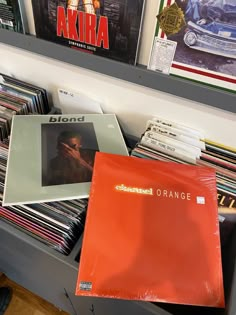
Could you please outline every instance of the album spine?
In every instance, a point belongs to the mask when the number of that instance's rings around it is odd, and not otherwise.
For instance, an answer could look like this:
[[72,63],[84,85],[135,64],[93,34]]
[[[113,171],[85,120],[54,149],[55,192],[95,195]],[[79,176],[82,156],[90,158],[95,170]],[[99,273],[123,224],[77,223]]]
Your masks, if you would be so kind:
[[150,137],[143,136],[140,142],[143,145],[152,149],[160,151],[178,158],[191,164],[195,164],[196,162],[196,157],[192,154],[191,154],[173,146],[154,139],[148,138]]
[[185,143],[199,148],[204,150],[205,149],[205,145],[204,142],[199,140],[195,138],[193,138],[189,135],[184,134],[180,131],[174,128],[169,128],[163,127],[159,125],[155,125],[151,127],[151,131],[157,133],[171,138],[175,140],[178,140]]
[[146,137],[160,141],[168,145],[171,145],[184,151],[189,152],[193,155],[197,157],[200,157],[201,152],[200,148],[192,146],[192,145],[185,143],[182,142],[176,139],[173,139],[164,135],[159,135],[161,134],[152,131],[148,131],[144,133]]

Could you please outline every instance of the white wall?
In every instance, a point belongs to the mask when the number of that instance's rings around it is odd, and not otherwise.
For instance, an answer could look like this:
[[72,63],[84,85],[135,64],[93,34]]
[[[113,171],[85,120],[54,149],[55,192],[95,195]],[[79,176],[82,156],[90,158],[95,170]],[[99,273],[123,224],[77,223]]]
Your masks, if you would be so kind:
[[[138,136],[144,131],[146,120],[153,115],[157,115],[204,131],[206,138],[231,146],[236,147],[236,116],[235,114],[167,94],[120,80],[106,76],[87,70],[40,56],[21,50],[10,47],[6,45],[0,44],[0,71],[9,74],[13,75],[20,79],[32,82],[48,89],[52,94],[56,106],[57,104],[57,87],[68,88],[82,92],[93,98],[98,99],[102,104],[103,110],[108,113],[116,113],[123,127],[127,133]],[[152,21],[156,20],[156,14],[158,5],[158,1],[154,0],[146,0],[147,2],[139,62],[143,64],[147,64],[152,42],[154,31],[154,26]],[[27,12],[30,17],[30,29],[33,34],[34,31],[33,19],[30,2],[32,1],[27,0]],[[63,108],[65,114],[68,108]]]

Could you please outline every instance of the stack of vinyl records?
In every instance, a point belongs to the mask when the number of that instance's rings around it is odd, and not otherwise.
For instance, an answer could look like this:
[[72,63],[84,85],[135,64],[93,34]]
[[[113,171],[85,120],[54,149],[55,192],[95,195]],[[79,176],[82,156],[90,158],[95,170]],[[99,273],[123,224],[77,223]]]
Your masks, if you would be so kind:
[[0,153],[0,218],[20,230],[63,254],[68,255],[83,231],[85,219],[85,215],[87,206],[87,199],[54,202],[37,204],[18,205],[3,207],[2,203],[7,163],[9,142],[11,127],[12,115],[46,114],[50,111],[46,90],[7,76],[2,74],[0,77]]
[[1,205],[3,193],[8,151],[8,145],[6,141],[0,143],[0,218],[21,230],[45,244],[66,255],[68,255],[76,242],[82,233],[84,228],[86,208],[87,208],[87,200],[85,199],[36,204],[22,205],[18,205],[3,207]]
[[216,173],[217,183],[218,198],[220,207],[220,212],[222,213],[231,211],[235,213],[236,207],[236,150],[213,142],[208,140],[205,141],[206,149],[202,150],[201,154],[200,159],[197,160],[197,165],[203,165],[215,168]]
[[189,164],[198,165],[204,165],[214,168],[216,172],[217,187],[218,197],[219,213],[236,213],[236,149],[227,147],[208,140],[201,140],[205,138],[202,132],[171,121],[166,120],[158,117],[155,117],[147,122],[146,130],[132,151],[131,155],[136,157],[145,158]]
[[9,137],[11,128],[11,123],[13,115],[43,114],[47,114],[50,110],[46,89],[41,88],[33,85],[3,74],[0,74],[0,140],[3,140]]

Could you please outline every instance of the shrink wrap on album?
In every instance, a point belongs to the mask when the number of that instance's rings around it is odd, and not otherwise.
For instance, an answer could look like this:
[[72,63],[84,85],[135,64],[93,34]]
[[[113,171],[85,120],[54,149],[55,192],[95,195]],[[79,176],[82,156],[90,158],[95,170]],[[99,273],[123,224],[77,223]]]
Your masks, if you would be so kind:
[[224,298],[219,229],[215,172],[211,168],[158,161],[152,161],[103,153],[97,153],[95,163],[86,222],[76,291],[77,295],[164,302],[193,305],[201,305],[217,307],[224,307]]

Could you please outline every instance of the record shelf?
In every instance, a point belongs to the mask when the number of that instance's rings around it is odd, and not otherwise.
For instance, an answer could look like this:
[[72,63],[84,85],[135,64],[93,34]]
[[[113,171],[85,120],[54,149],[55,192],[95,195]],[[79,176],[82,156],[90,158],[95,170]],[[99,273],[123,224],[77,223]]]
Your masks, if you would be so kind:
[[[75,287],[78,270],[78,263],[75,259],[80,251],[81,239],[79,240],[71,254],[67,257],[57,252],[4,222],[0,220],[0,270],[17,283],[40,296],[53,304],[57,307],[66,311],[70,314],[74,315],[73,308],[74,306],[78,315],[91,315],[93,309],[95,315],[103,315],[107,314],[118,315],[122,314],[127,315],[149,315],[153,314],[160,315],[168,315],[168,313],[160,308],[150,303],[93,298],[79,297],[75,297]],[[68,294],[70,301],[66,296]]]
[[212,87],[202,84],[163,74],[148,70],[143,65],[134,66],[119,62],[109,59],[71,49],[67,47],[37,38],[31,35],[26,35],[2,29],[0,29],[0,43],[5,44],[57,60],[113,77],[160,91],[197,102],[198,102],[228,111],[236,113],[236,91],[227,91]]
[[[236,271],[236,245],[236,230],[223,250],[224,262],[224,274],[227,303],[226,310],[204,309],[188,307],[178,308],[178,306],[172,306],[143,302],[94,298],[78,297],[74,295],[78,271],[79,257],[82,241],[82,236],[78,241],[70,254],[66,257],[4,222],[0,220],[0,271],[4,273],[10,278],[60,308],[74,315],[166,315],[170,314],[182,315],[186,314],[191,315],[236,315]],[[72,50],[66,47],[38,39],[33,36],[20,34],[0,29],[0,42],[18,48],[84,68],[110,76],[181,97],[236,113],[235,94],[177,78],[164,75],[147,70],[141,66],[136,67],[99,57]]]
[[[66,311],[73,315],[132,315],[203,315],[236,315],[236,273],[234,272],[236,259],[236,228],[227,245],[223,247],[223,258],[224,278],[226,298],[227,305],[226,309],[205,308],[188,306],[165,305],[161,303],[157,305],[149,302],[129,301],[103,298],[83,297],[76,297],[74,293],[75,289],[78,272],[79,259],[82,241],[82,236],[80,237],[70,254],[66,256],[56,251],[19,230],[7,223],[1,220],[0,223],[0,271],[6,274],[9,278],[53,304],[57,307]],[[77,313],[73,312],[72,303]]]

